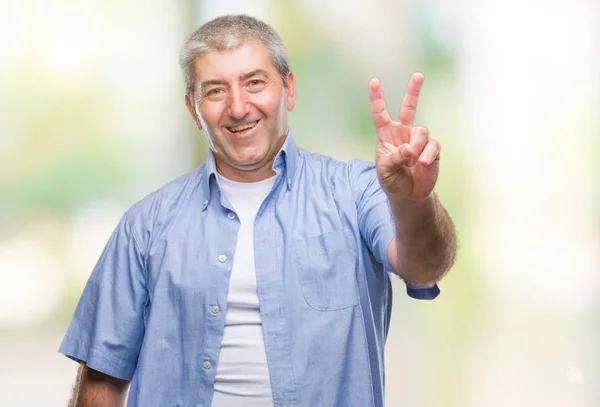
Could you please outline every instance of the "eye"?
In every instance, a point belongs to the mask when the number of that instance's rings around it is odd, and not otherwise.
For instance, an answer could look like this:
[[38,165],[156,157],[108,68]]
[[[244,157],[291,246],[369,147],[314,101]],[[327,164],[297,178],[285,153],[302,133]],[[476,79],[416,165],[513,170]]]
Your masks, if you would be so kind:
[[263,80],[257,79],[253,79],[248,82],[248,86],[253,89],[259,89],[263,87],[265,82]]
[[207,92],[207,96],[215,96],[219,95],[223,93],[223,89],[221,88],[215,88],[213,89],[212,89]]

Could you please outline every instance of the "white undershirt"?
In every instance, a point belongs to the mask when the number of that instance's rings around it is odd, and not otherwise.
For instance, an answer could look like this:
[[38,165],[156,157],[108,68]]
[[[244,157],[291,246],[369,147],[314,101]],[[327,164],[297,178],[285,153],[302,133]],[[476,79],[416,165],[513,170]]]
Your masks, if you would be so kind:
[[226,319],[215,381],[212,407],[273,407],[273,401],[263,335],[256,281],[253,238],[255,217],[261,204],[273,187],[275,177],[253,183],[244,183],[232,181],[217,174],[222,193],[229,199],[241,223],[238,234],[228,292]]

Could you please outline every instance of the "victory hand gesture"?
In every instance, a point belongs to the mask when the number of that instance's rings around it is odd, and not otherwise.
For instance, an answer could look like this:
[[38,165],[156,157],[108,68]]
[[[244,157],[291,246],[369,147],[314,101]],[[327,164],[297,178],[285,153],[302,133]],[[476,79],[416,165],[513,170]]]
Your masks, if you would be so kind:
[[378,79],[372,79],[369,83],[369,93],[372,117],[375,125],[378,139],[376,151],[376,168],[381,187],[392,200],[406,202],[420,202],[432,195],[438,176],[440,144],[429,137],[427,128],[413,125],[419,93],[424,80],[423,74],[416,73],[411,76],[401,107],[398,121],[393,121],[390,117],[384,101],[381,85]]

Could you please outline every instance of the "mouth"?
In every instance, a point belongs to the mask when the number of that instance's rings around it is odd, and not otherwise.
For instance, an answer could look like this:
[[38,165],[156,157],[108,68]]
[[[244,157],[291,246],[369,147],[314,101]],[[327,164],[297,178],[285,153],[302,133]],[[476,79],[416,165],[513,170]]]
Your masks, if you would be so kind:
[[228,131],[234,134],[239,135],[244,135],[250,132],[259,122],[259,120],[255,120],[257,121],[248,122],[240,125],[228,127],[226,127]]

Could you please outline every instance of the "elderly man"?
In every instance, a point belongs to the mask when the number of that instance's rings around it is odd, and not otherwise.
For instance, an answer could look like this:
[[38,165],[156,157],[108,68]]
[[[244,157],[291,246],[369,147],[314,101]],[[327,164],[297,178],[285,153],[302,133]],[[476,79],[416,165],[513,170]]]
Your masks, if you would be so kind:
[[270,406],[380,407],[384,405],[384,345],[389,325],[392,296],[390,276],[395,274],[406,282],[409,296],[432,300],[439,292],[436,283],[453,265],[457,241],[452,222],[434,192],[439,169],[439,144],[428,136],[427,129],[412,125],[423,76],[415,73],[410,80],[397,122],[389,117],[378,80],[369,82],[371,109],[377,135],[376,165],[357,161],[344,163],[297,148],[286,117],[295,106],[295,82],[280,38],[272,28],[255,18],[240,15],[220,17],[203,25],[186,41],[180,58],[186,85],[185,103],[194,121],[205,134],[211,148],[205,165],[155,191],[129,209],[118,224],[90,277],[59,352],[81,363],[72,403],[77,406],[122,406],[128,392],[128,406],[203,406],[207,407]]

